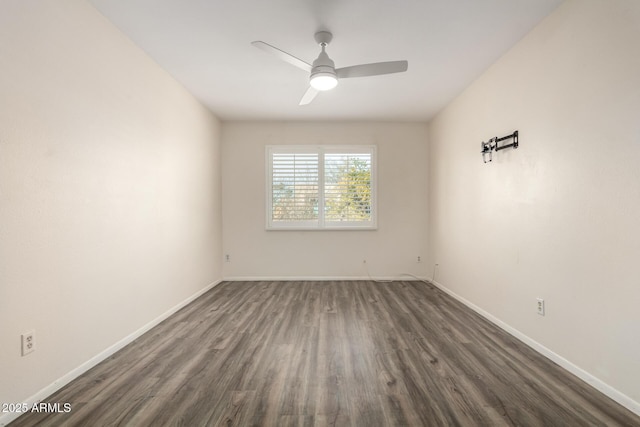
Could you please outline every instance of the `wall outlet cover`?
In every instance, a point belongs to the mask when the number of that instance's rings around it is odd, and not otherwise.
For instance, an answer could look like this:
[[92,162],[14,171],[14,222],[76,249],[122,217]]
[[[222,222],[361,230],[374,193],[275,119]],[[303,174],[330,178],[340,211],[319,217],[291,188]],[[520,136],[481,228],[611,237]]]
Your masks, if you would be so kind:
[[22,356],[26,356],[26,355],[35,351],[35,330],[31,330],[26,332],[21,335],[21,352]]

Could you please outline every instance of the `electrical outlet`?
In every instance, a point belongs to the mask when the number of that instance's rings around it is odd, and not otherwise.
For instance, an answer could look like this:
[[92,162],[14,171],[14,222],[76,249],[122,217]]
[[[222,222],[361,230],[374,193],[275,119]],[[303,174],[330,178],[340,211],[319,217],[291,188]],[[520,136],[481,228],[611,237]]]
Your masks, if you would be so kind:
[[416,261],[417,263],[421,263],[421,256],[417,256],[417,260]]
[[545,306],[544,299],[540,298],[538,298],[536,299],[537,303],[537,314],[544,316],[545,314]]
[[225,257],[225,262],[230,262],[230,254],[226,254]]
[[21,342],[22,356],[25,356],[31,352],[35,351],[35,329],[30,331],[26,332],[21,335]]

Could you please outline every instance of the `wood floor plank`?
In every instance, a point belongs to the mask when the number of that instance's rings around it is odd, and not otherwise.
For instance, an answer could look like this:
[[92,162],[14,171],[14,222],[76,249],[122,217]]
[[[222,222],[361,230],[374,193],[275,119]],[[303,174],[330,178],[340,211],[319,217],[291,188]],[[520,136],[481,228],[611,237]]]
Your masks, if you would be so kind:
[[10,426],[449,426],[640,426],[640,418],[587,385],[433,286],[417,281],[378,283],[372,281],[260,282],[224,282],[48,398],[47,403],[71,403],[71,413],[27,413]]

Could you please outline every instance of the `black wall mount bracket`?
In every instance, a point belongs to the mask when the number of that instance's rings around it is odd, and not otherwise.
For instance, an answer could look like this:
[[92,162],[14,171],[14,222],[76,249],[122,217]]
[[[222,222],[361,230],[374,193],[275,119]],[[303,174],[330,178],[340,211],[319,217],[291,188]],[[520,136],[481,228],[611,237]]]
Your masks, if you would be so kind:
[[[511,134],[506,136],[500,137],[495,137],[490,139],[486,142],[481,142],[481,152],[484,163],[491,162],[492,160],[492,151],[499,151],[511,147],[515,149],[519,147],[519,142],[518,131],[516,130]],[[511,143],[500,145],[501,142],[511,139],[513,140]],[[486,159],[488,154],[488,160]]]

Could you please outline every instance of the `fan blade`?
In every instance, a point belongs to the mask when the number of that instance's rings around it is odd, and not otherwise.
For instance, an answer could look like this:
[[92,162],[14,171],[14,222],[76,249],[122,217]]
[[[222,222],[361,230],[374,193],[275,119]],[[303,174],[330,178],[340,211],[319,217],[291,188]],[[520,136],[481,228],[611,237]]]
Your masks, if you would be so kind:
[[264,42],[260,41],[254,41],[250,43],[256,47],[264,51],[272,54],[276,56],[280,59],[293,65],[307,72],[311,72],[312,66],[309,64],[279,49]]
[[360,77],[380,75],[407,71],[408,67],[408,63],[405,59],[404,61],[395,61],[374,63],[358,65],[336,69],[337,78],[343,78]]
[[309,104],[316,96],[318,92],[319,91],[314,88],[310,86],[309,87],[303,96],[299,103],[300,106]]

